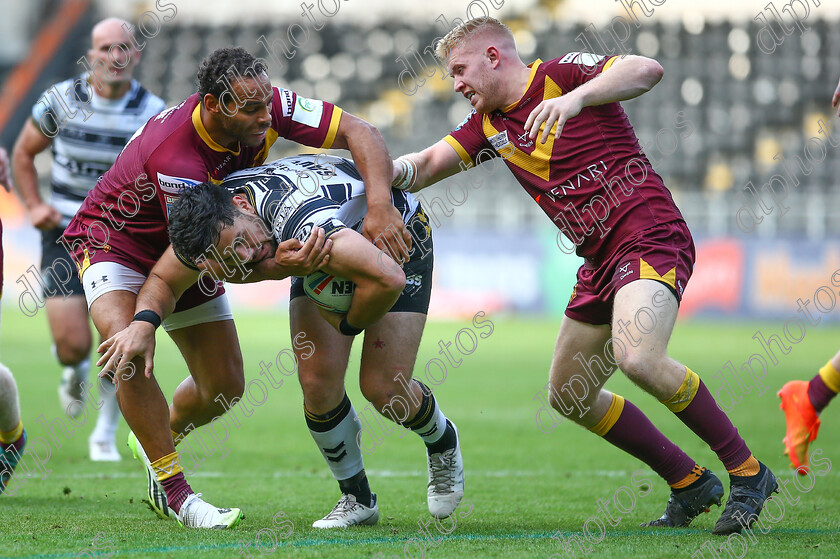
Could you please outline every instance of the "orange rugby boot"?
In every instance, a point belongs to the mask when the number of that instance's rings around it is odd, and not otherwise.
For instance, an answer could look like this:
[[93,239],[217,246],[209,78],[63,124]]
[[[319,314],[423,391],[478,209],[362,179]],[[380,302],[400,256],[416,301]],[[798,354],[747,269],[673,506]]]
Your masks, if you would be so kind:
[[808,452],[810,443],[816,439],[820,424],[818,416],[808,397],[808,381],[789,381],[777,393],[781,400],[780,408],[784,411],[786,422],[786,434],[783,440],[785,447],[785,454],[789,457],[792,467],[796,469],[798,474],[805,476],[808,472]]

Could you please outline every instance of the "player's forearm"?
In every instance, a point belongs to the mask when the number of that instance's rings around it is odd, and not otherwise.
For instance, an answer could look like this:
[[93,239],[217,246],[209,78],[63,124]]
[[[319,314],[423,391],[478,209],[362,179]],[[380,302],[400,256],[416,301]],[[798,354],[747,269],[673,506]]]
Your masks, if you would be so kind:
[[580,97],[583,107],[601,105],[614,102],[618,102],[638,97],[653,88],[661,79],[663,75],[663,69],[656,60],[635,56],[617,59],[612,66],[596,78],[573,90],[567,95],[576,95]]
[[416,192],[440,181],[460,171],[460,166],[442,165],[436,164],[432,154],[431,147],[421,152],[403,155],[398,158],[394,165],[394,181],[400,176],[401,168],[400,160],[410,161],[414,163],[414,167],[413,171],[415,175],[412,187],[405,189],[411,192]]
[[247,267],[244,273],[236,274],[230,277],[227,277],[225,281],[236,284],[242,284],[255,283],[268,280],[281,280],[290,277],[288,270],[277,264],[273,259],[269,258],[260,262],[252,267]]
[[135,309],[135,313],[144,310],[151,310],[155,312],[163,319],[170,315],[173,311],[180,294],[153,270],[152,271],[138,294]]
[[382,204],[392,205],[391,194],[391,179],[393,171],[392,160],[381,134],[376,128],[362,120],[354,117],[347,125],[344,138],[357,168],[364,181],[368,208]]
[[24,206],[29,209],[44,203],[38,191],[38,178],[33,156],[16,147],[13,152],[12,159],[12,170],[14,186]]
[[[347,313],[347,322],[358,328],[365,328],[378,321],[390,310],[399,298],[402,290],[395,287],[391,284],[378,282],[373,280],[367,280],[357,283],[354,291],[352,303]],[[390,264],[398,269],[395,263]]]

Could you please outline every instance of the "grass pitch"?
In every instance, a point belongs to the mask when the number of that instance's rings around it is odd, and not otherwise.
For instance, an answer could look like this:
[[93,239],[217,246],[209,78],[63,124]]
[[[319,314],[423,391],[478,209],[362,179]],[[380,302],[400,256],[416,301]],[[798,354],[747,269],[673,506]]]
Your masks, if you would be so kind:
[[[668,487],[641,463],[566,421],[547,434],[539,429],[534,418],[540,404],[534,398],[544,387],[559,320],[526,320],[490,316],[495,328],[457,368],[450,366],[445,380],[433,388],[445,412],[460,428],[466,469],[466,498],[455,518],[431,525],[425,502],[425,458],[423,445],[413,434],[388,436],[365,460],[373,490],[378,493],[381,518],[376,527],[323,532],[309,526],[333,507],[340,494],[304,424],[299,386],[291,377],[232,432],[224,460],[216,449],[189,479],[193,488],[215,505],[242,507],[247,517],[233,531],[189,531],[157,518],[142,502],[145,484],[143,471],[122,446],[124,461],[111,465],[87,461],[87,439],[95,420],[92,414],[66,438],[58,430],[51,440],[46,426],[62,415],[55,392],[60,373],[50,354],[45,316],[27,318],[11,310],[3,314],[2,361],[14,371],[20,389],[24,423],[30,437],[51,441],[47,478],[28,477],[15,494],[0,497],[4,525],[0,533],[0,557],[229,557],[233,556],[438,558],[529,557],[776,557],[840,557],[840,402],[834,402],[821,417],[825,424],[812,448],[823,449],[823,475],[789,487],[792,500],[768,510],[779,519],[767,533],[732,541],[732,553],[716,549],[727,541],[710,534],[721,508],[697,519],[690,529],[656,530],[638,528],[639,523],[660,516],[668,497]],[[783,480],[793,480],[781,447],[785,424],[774,392],[789,378],[808,379],[837,351],[840,327],[824,326],[812,329],[767,373],[767,392],[732,390],[743,398],[729,414],[755,454]],[[711,377],[730,359],[737,367],[762,348],[751,338],[758,329],[767,336],[781,331],[782,323],[679,322],[671,344],[671,354],[701,374],[714,393],[721,383]],[[290,347],[287,316],[243,314],[236,316],[249,380],[256,377],[260,360],[273,360],[278,351]],[[713,453],[662,406],[617,374],[607,386],[639,405],[670,439],[725,480],[725,472]],[[161,332],[155,371],[167,397],[187,373],[173,345]],[[450,342],[470,323],[436,322],[428,324],[418,361],[418,372],[439,353],[438,341]],[[365,404],[358,390],[357,355],[348,372],[348,393],[360,414]],[[128,429],[122,424],[118,437],[123,442]],[[598,504],[607,500],[608,519]]]

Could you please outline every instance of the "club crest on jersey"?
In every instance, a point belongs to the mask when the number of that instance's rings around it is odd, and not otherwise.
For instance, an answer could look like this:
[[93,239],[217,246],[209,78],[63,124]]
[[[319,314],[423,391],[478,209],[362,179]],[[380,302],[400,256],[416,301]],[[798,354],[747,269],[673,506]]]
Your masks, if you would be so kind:
[[488,140],[491,144],[494,149],[501,154],[501,150],[505,148],[511,144],[508,138],[508,134],[507,130],[505,130],[488,138]]
[[168,194],[164,194],[164,199],[167,212],[167,219],[170,214],[171,210],[178,198],[177,196],[173,196]]
[[160,173],[157,173],[157,179],[162,191],[172,194],[178,194],[182,191],[188,188],[196,185],[202,182],[197,180],[171,176]]

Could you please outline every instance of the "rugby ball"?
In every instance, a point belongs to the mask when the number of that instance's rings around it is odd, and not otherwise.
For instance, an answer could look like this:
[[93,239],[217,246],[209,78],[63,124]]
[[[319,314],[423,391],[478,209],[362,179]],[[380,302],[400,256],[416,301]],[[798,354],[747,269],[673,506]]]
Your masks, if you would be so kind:
[[318,306],[332,312],[345,313],[349,310],[355,289],[355,285],[351,280],[331,275],[321,271],[317,271],[304,277],[304,290],[307,296]]

